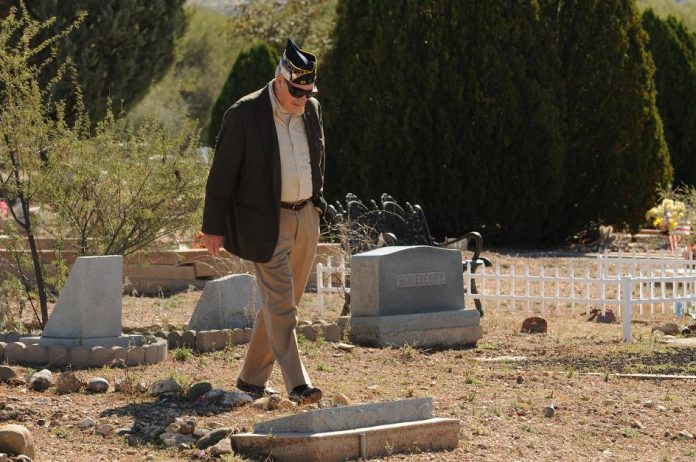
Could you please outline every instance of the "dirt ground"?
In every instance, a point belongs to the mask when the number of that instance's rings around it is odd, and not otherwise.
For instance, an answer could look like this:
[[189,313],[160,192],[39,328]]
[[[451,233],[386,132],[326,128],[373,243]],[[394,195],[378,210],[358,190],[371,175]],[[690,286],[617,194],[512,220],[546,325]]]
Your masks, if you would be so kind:
[[[509,306],[484,306],[484,337],[474,349],[418,350],[408,346],[392,349],[357,348],[347,353],[326,342],[300,342],[305,364],[313,380],[330,397],[340,391],[356,404],[414,397],[433,397],[437,416],[458,418],[461,423],[459,447],[453,451],[388,456],[383,461],[513,461],[604,460],[675,461],[696,459],[696,379],[638,379],[616,377],[615,373],[696,374],[696,350],[668,346],[651,335],[651,326],[661,321],[679,321],[668,315],[657,318],[644,317],[633,329],[635,341],[629,345],[621,343],[621,325],[589,322],[579,313],[548,311],[548,334],[520,334],[521,322],[531,314],[521,309],[513,313]],[[145,394],[130,395],[113,391],[114,380],[127,374],[149,383],[162,378],[175,377],[186,384],[207,380],[215,387],[232,390],[247,347],[239,346],[224,351],[194,356],[179,362],[171,357],[162,364],[125,369],[103,369],[80,371],[76,374],[84,379],[100,375],[113,384],[106,395],[40,393],[0,384],[0,408],[18,410],[17,416],[4,422],[26,425],[35,437],[38,461],[192,461],[192,451],[149,445],[130,447],[120,435],[100,436],[93,430],[79,430],[78,423],[86,417],[118,427],[130,427],[135,419],[157,419],[165,413],[195,418],[199,427],[229,426],[242,431],[250,429],[254,422],[283,415],[281,411],[266,411],[245,407],[231,411],[200,413],[189,405],[156,402]],[[194,291],[167,298],[124,297],[124,326],[131,328],[185,326],[201,292]],[[503,265],[593,265],[593,258],[488,253],[489,258]],[[316,295],[307,293],[300,308],[300,319],[336,319],[344,301],[337,296],[328,297],[324,313],[319,313]],[[281,373],[275,368],[271,381],[276,388],[283,389]],[[545,408],[554,405],[554,416],[545,417]],[[227,462],[244,459],[228,457]]]

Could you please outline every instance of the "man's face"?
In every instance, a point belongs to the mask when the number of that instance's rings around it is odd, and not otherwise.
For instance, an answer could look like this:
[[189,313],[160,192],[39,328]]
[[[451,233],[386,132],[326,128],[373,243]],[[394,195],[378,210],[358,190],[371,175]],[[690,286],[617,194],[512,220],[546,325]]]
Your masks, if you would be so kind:
[[281,75],[276,77],[276,87],[280,93],[277,96],[280,103],[287,112],[294,113],[298,113],[304,111],[304,107],[309,97],[305,95],[298,97],[294,96],[288,88],[290,86],[299,91],[308,91],[314,89],[314,84],[302,85],[292,83],[288,81]]

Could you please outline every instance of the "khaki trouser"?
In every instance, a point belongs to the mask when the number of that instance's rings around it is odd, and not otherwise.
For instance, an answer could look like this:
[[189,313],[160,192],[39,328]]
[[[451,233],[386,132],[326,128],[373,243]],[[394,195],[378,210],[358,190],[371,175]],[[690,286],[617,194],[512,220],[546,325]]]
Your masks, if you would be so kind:
[[311,386],[311,382],[299,355],[295,330],[297,323],[297,309],[304,291],[315,255],[319,233],[319,213],[309,201],[302,209],[295,211],[281,208],[278,241],[272,257],[268,263],[254,263],[261,299],[261,307],[258,312],[243,368],[239,378],[248,383],[261,386],[265,385],[271,374],[275,360],[281,369],[287,391],[304,384]]

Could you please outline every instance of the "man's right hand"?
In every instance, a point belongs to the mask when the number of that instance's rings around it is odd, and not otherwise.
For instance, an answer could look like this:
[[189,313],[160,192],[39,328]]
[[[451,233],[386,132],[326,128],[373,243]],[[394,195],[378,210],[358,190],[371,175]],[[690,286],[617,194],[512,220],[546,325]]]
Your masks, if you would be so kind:
[[221,247],[222,247],[224,237],[217,235],[203,234],[202,241],[207,249],[213,256],[217,256]]

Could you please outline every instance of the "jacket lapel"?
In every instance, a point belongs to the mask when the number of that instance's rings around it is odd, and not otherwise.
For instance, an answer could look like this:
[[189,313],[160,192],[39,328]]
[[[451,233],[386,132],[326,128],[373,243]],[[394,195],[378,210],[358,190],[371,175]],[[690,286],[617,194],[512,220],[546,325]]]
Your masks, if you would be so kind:
[[270,99],[271,98],[269,85],[260,95],[257,110],[257,121],[263,145],[263,149],[270,167],[273,179],[274,197],[280,198],[281,180],[279,147],[273,114],[273,110]]
[[315,112],[314,106],[308,101],[305,106],[305,110],[303,115],[310,153],[310,159],[312,178],[313,188],[316,189],[317,181],[321,176],[319,161],[320,161],[319,142],[317,134],[318,132],[317,126],[318,122]]

